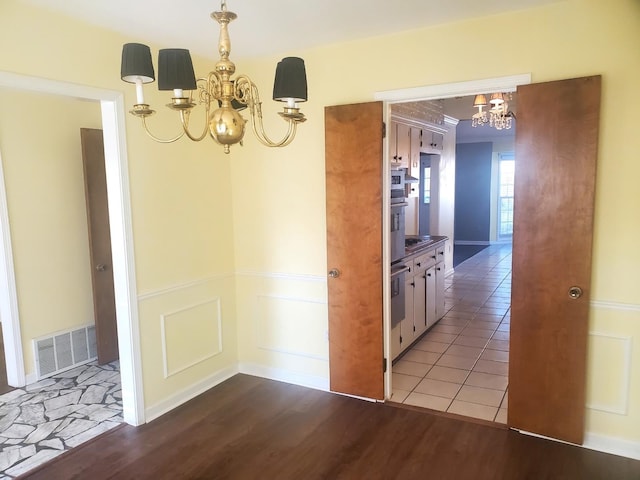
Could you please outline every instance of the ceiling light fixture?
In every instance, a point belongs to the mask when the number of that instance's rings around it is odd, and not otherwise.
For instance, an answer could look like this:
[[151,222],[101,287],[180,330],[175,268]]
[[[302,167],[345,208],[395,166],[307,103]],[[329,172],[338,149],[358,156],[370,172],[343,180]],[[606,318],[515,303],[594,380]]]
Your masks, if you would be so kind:
[[[304,61],[297,57],[288,57],[279,62],[276,69],[273,93],[273,100],[286,102],[283,112],[278,112],[288,123],[288,129],[283,139],[276,141],[271,140],[264,131],[260,97],[256,86],[247,75],[238,75],[232,79],[236,69],[234,64],[229,58],[231,46],[227,25],[238,16],[227,10],[226,1],[222,0],[221,11],[213,12],[210,16],[220,24],[220,32],[218,48],[220,59],[206,78],[196,79],[189,51],[185,49],[160,49],[158,59],[158,90],[172,90],[173,94],[169,108],[179,113],[183,131],[171,139],[161,139],[152,134],[145,119],[156,112],[144,101],[143,84],[153,82],[155,78],[149,47],[138,43],[127,43],[122,48],[121,79],[136,85],[137,100],[130,113],[140,118],[147,134],[156,141],[163,143],[173,143],[185,135],[193,141],[200,141],[209,135],[215,142],[223,146],[225,153],[229,153],[231,145],[242,144],[246,121],[238,111],[248,107],[253,131],[260,142],[269,147],[282,147],[290,144],[295,137],[297,125],[307,120],[300,110],[297,103],[307,101],[307,85]],[[204,105],[205,123],[203,131],[194,135],[189,131],[189,123],[192,110],[197,104]]]
[[[511,94],[493,93],[489,97],[489,102],[487,102],[487,96],[483,94],[476,95],[474,98],[473,108],[478,108],[478,112],[472,115],[472,127],[483,126],[487,124],[492,127],[494,127],[499,130],[512,128],[512,120],[515,119],[515,114],[509,110],[506,98]],[[491,105],[488,111],[483,109]]]

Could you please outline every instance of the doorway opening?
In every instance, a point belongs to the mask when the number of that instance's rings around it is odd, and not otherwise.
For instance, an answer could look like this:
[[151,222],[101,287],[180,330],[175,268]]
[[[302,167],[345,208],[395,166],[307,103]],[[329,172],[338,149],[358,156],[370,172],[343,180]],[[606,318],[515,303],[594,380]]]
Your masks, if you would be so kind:
[[[452,207],[447,216],[447,196],[456,193],[443,191],[448,186],[440,184],[444,172],[440,168],[447,168],[446,160],[435,162],[435,166],[421,161],[421,168],[429,167],[429,234],[446,236],[456,245],[471,250],[472,254],[453,271],[453,254],[448,259],[445,295],[445,315],[393,362],[390,375],[385,378],[392,386],[387,395],[387,400],[504,423],[506,418],[508,376],[511,270],[511,249],[509,244],[491,246],[501,233],[500,240],[505,241],[506,222],[496,222],[490,212],[490,205],[498,203],[498,198],[492,199],[490,192],[499,191],[498,185],[491,185],[491,152],[489,158],[485,160],[489,182],[484,187],[487,193],[481,200],[487,205],[484,217],[486,236],[478,239],[464,237],[459,245],[454,230],[455,220]],[[490,127],[469,128],[474,95],[494,90],[513,91],[517,85],[529,83],[530,77],[510,78],[508,86],[503,79],[496,79],[491,86],[479,81],[474,90],[468,85],[462,88],[464,95],[457,94],[461,85],[441,86],[422,96],[415,91],[406,92],[405,100],[412,102],[437,100],[443,103],[467,105],[468,116],[444,108],[444,114],[462,121],[460,126],[477,135],[466,140],[468,143],[484,141]],[[383,92],[375,98],[402,104],[402,93]],[[502,211],[506,219],[508,203],[506,198]],[[442,156],[455,156],[455,152],[443,151]],[[424,184],[421,178],[420,194],[424,193]],[[510,151],[514,150],[512,129]],[[511,188],[511,206],[514,193]],[[502,144],[499,151],[507,150]],[[421,234],[425,229],[418,225]]]
[[[113,259],[113,266],[121,376],[123,396],[123,409],[124,421],[132,425],[144,424],[144,407],[135,275],[134,263],[124,118],[124,100],[121,92],[100,89],[34,77],[13,74],[8,72],[0,72],[0,87],[20,91],[33,92],[94,102],[99,102],[105,145],[105,162]],[[24,359],[9,222],[4,174],[0,166],[0,270],[0,315],[3,320],[2,327],[4,336],[8,383],[16,387],[24,387],[27,383]]]

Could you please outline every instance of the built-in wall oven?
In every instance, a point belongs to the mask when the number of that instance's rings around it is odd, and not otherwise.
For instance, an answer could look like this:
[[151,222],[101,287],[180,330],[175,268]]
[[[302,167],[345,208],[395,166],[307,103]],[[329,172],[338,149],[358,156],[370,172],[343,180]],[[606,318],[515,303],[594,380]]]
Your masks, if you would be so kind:
[[391,324],[392,328],[405,318],[405,273],[409,271],[408,267],[401,263],[392,266],[391,272]]
[[405,198],[404,179],[405,175],[403,170],[391,170],[391,193],[390,212],[391,216],[390,229],[390,237],[391,263],[399,261],[405,254],[405,209],[408,205]]

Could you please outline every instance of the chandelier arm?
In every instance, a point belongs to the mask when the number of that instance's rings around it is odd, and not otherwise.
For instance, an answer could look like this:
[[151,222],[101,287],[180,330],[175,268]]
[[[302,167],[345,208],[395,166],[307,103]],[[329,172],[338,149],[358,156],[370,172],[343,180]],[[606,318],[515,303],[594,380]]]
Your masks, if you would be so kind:
[[288,129],[283,139],[279,141],[274,141],[269,138],[265,131],[262,116],[261,103],[258,90],[256,86],[248,77],[241,75],[236,81],[236,87],[241,88],[244,95],[248,96],[246,100],[249,107],[251,120],[252,129],[255,135],[262,144],[269,147],[282,147],[290,144],[295,136],[297,125],[296,120],[288,119]]
[[143,126],[145,131],[149,137],[150,136],[155,142],[166,144],[175,142],[181,138],[185,135],[184,131],[179,134],[175,137],[170,139],[163,139],[159,138],[152,134],[148,127],[146,123],[146,119],[145,117],[141,117]]
[[288,129],[283,139],[277,142],[274,141],[269,138],[264,130],[261,114],[258,118],[258,122],[256,122],[252,114],[251,119],[252,128],[255,135],[262,144],[269,147],[283,147],[288,145],[291,143],[295,136],[297,125],[295,121],[291,120],[288,121],[289,124]]
[[[193,141],[201,141],[206,137],[208,129],[208,125],[205,121],[205,126],[200,136],[197,137],[191,134],[189,130],[189,125],[190,111],[188,110],[186,111],[180,111],[180,116],[184,134]],[[208,119],[208,107],[205,111],[205,119]]]

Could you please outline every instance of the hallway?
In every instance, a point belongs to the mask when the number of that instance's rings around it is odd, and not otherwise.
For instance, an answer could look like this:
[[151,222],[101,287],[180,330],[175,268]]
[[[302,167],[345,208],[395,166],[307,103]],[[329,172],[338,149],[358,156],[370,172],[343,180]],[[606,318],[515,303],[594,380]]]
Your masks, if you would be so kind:
[[454,274],[446,278],[446,315],[393,365],[393,390],[392,401],[506,424],[508,401],[507,395],[508,379],[510,307],[511,284],[511,244],[490,246],[457,266]]

